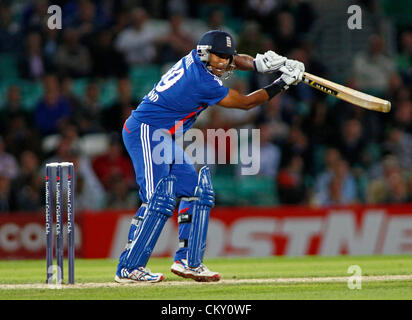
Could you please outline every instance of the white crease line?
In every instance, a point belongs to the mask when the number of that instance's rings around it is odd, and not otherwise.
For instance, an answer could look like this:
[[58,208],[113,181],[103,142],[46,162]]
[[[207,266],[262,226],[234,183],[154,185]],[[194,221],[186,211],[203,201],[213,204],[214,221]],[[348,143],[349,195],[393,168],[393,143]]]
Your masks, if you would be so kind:
[[[79,289],[102,288],[114,288],[140,286],[171,286],[194,285],[227,284],[231,285],[236,284],[265,284],[288,283],[317,283],[340,282],[344,282],[348,281],[349,277],[306,277],[302,278],[279,278],[257,279],[224,279],[218,282],[207,282],[209,283],[190,281],[166,281],[158,283],[149,283],[145,282],[139,283],[131,283],[121,284],[113,282],[91,283],[81,283],[70,285],[63,284],[60,288],[67,289]],[[57,289],[55,285],[42,284],[38,283],[36,284],[0,284],[0,290],[15,289]],[[412,275],[382,275],[378,276],[362,276],[362,281],[389,281],[412,280]]]

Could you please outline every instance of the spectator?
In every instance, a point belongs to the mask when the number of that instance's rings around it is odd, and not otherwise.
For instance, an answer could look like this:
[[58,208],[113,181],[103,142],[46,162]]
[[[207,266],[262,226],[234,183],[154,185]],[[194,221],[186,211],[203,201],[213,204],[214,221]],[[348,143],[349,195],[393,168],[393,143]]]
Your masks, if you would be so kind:
[[365,142],[362,136],[362,127],[359,121],[355,119],[350,119],[345,122],[341,131],[340,138],[338,143],[338,147],[340,151],[344,158],[348,161],[351,166],[358,166],[362,164],[362,157],[365,147]]
[[117,100],[114,104],[107,108],[102,111],[102,123],[104,127],[107,131],[112,131],[121,132],[124,123],[131,113],[136,107],[139,103],[139,101],[134,99],[132,95],[132,86],[130,80],[127,78],[120,78],[117,83]]
[[70,25],[70,27],[76,29],[79,39],[79,41],[86,46],[95,32],[97,27],[96,6],[92,1],[88,0],[79,0],[77,8],[77,13],[73,21]]
[[77,168],[77,173],[76,177],[78,177],[83,181],[81,191],[76,201],[79,201],[79,204],[82,209],[103,209],[105,205],[106,199],[106,193],[103,187],[94,173],[89,159],[85,156],[81,156],[77,153],[75,153],[72,158],[74,163]]
[[228,33],[231,34],[234,39],[235,43],[237,43],[238,37],[237,33],[227,26],[225,22],[225,15],[222,9],[217,8],[212,10],[211,10],[207,18],[207,26],[208,30],[220,30]]
[[61,81],[61,94],[69,103],[74,111],[81,107],[81,103],[80,99],[73,91],[73,87],[74,83],[72,78],[67,76],[68,77],[63,77]]
[[272,130],[272,137],[273,141],[281,145],[285,143],[289,134],[289,126],[284,120],[282,116],[282,101],[285,96],[277,95],[262,106],[257,117],[257,122],[267,122]]
[[103,130],[101,123],[101,113],[103,108],[100,102],[100,90],[99,85],[97,81],[91,81],[87,86],[85,95],[83,99],[80,104],[74,112],[73,116],[75,122],[79,129],[81,135],[89,133],[93,133],[102,132]]
[[130,189],[130,184],[123,179],[121,175],[115,174],[110,177],[110,191],[108,191],[106,208],[111,209],[130,209],[135,208],[138,201],[138,196],[137,192],[134,193],[129,191]]
[[320,156],[325,147],[336,141],[336,136],[338,136],[331,120],[330,111],[328,110],[328,106],[323,100],[315,100],[310,107],[309,114],[304,119],[301,126],[303,132],[308,139],[309,143],[306,167],[309,170],[306,172],[312,176],[316,176],[323,166],[323,162]]
[[255,57],[257,53],[263,54],[263,45],[265,38],[263,34],[260,29],[260,27],[258,23],[254,21],[249,21],[244,24],[242,32],[239,38],[239,42],[236,47],[238,51]]
[[164,16],[170,16],[176,14],[183,16],[189,16],[191,9],[192,6],[195,6],[199,4],[197,3],[192,3],[188,0],[169,0],[168,2],[167,0],[167,5],[163,8]]
[[372,35],[369,39],[367,51],[358,53],[354,59],[353,70],[353,76],[356,81],[357,87],[362,91],[371,91],[377,94],[383,94],[388,88],[388,80],[395,71],[395,66],[392,60],[384,54],[384,43],[382,38],[377,35]]
[[318,174],[315,186],[315,192],[319,192],[320,189],[325,188],[326,182],[331,178],[329,178],[333,173],[333,168],[334,164],[343,159],[338,149],[331,147],[327,148],[324,153],[323,166],[324,166],[322,172]]
[[39,79],[47,73],[51,71],[51,66],[45,56],[44,56],[41,37],[39,33],[32,32],[27,35],[26,40],[26,49],[23,55],[20,60],[19,64],[21,77],[28,79],[35,80]]
[[310,151],[308,138],[303,133],[299,126],[295,125],[290,127],[289,134],[285,143],[283,146],[282,150],[285,157],[287,159],[291,157],[293,159],[293,155],[298,155],[302,157],[305,172],[310,168],[306,167],[309,165],[311,159],[311,155]]
[[396,96],[399,91],[404,88],[404,85],[402,77],[397,73],[393,73],[395,74],[392,74],[388,81],[388,89],[386,93],[386,97],[387,97],[389,101],[394,101],[396,100]]
[[113,39],[116,39],[117,36],[129,26],[130,14],[129,10],[122,8],[122,9],[114,13],[113,22],[113,26],[111,26],[109,30],[113,35]]
[[40,136],[36,130],[28,126],[26,120],[23,115],[18,115],[11,118],[8,123],[8,128],[4,137],[7,148],[10,153],[16,157],[20,157],[23,152],[29,150],[34,152],[40,156],[42,155],[41,142]]
[[111,31],[103,29],[97,33],[94,39],[92,39],[90,47],[90,51],[93,64],[92,70],[92,74],[97,77],[102,77],[104,78],[116,76],[125,76],[127,73],[127,65],[122,54],[116,50],[113,44],[113,35]]
[[406,170],[412,167],[412,134],[407,133],[399,128],[395,127],[388,133],[388,138],[383,145],[384,151],[393,155],[399,160],[399,164],[402,169]]
[[329,182],[333,173],[333,168],[334,164],[343,159],[338,149],[332,147],[328,147],[325,151],[323,155],[322,163],[318,164],[319,168],[317,168],[319,172],[314,173],[310,172],[314,177],[314,182],[312,200],[310,201],[314,202],[316,200],[315,195],[321,193],[321,190],[326,190]]
[[172,15],[169,19],[169,26],[170,32],[163,36],[157,39],[157,43],[159,47],[158,52],[159,52],[158,59],[159,64],[174,63],[187,54],[192,50],[195,44],[194,40],[184,31],[182,26],[183,22],[183,17],[178,15]]
[[323,101],[315,100],[310,109],[310,113],[304,120],[302,124],[302,129],[303,131],[310,141],[313,147],[320,144],[325,145],[331,141],[331,137],[333,136],[334,128],[332,128],[329,117],[328,108],[327,104]]
[[330,163],[325,173],[320,175],[321,179],[317,180],[316,185],[317,185],[315,195],[314,203],[320,206],[354,204],[357,200],[357,191],[355,179],[350,172],[348,164],[345,160],[337,158],[334,162]]
[[273,33],[274,40],[276,44],[278,49],[278,53],[285,56],[289,55],[293,48],[297,47],[299,43],[298,38],[295,32],[295,21],[293,16],[287,11],[283,11],[278,14],[276,18],[276,27]]
[[[56,54],[57,54],[59,42],[59,37],[60,33],[59,29],[55,29],[45,28],[44,33],[44,43],[43,48],[44,56],[46,60],[52,62]],[[51,69],[54,71],[54,65],[51,63],[49,63]]]
[[65,144],[68,149],[63,148],[63,149],[64,150],[60,151],[61,158],[69,157],[71,154],[76,152],[81,149],[82,145],[79,135],[79,131],[77,127],[73,121],[69,121],[64,123],[64,124],[61,128],[59,138],[61,139],[57,142],[60,143],[60,141],[65,141],[67,142],[61,144],[64,148]]
[[401,203],[406,202],[411,200],[407,192],[407,187],[406,182],[403,178],[401,169],[397,158],[393,155],[389,155],[384,158],[382,166],[382,174],[379,176],[370,180],[367,191],[367,199],[368,203],[377,204],[382,204],[396,202]]
[[44,191],[44,181],[42,177],[37,175],[30,176],[26,184],[20,189],[14,189],[14,195],[16,198],[15,203],[16,201],[16,211],[23,211],[38,212],[42,210],[44,203],[42,196],[42,194]]
[[15,196],[16,200],[16,205],[19,211],[33,211],[40,210],[43,204],[41,197],[44,185],[42,177],[38,174],[39,161],[38,157],[31,151],[25,151],[21,153],[20,160],[20,167],[21,169],[19,174],[12,182],[12,187],[11,185],[12,192]]
[[[259,163],[259,170],[258,175],[266,177],[275,179],[276,177],[281,158],[281,151],[279,147],[271,142],[272,140],[272,131],[270,125],[267,123],[263,123],[259,125],[260,135],[260,145],[254,145],[251,143],[247,145],[240,148],[240,154],[245,153],[248,155],[257,156],[253,159],[250,159],[252,163]],[[241,172],[240,170],[243,165],[244,164],[240,164],[238,169],[239,175]],[[241,176],[246,179],[249,176]],[[246,157],[239,156],[241,159]]]
[[103,154],[96,157],[92,160],[92,166],[95,173],[107,191],[110,191],[112,187],[111,182],[114,176],[121,178],[126,184],[127,188],[131,187],[134,182],[133,173],[133,169],[131,164],[128,158],[123,153],[123,148],[119,139],[116,135],[111,137],[111,141],[108,150]]
[[286,161],[286,165],[281,169],[280,169],[276,179],[278,186],[278,191],[280,202],[284,204],[302,204],[305,202],[306,194],[303,177],[303,160],[301,156],[297,155],[293,155]]
[[45,29],[47,26],[48,14],[47,12],[49,4],[49,0],[34,0],[29,2],[24,10],[22,19],[23,29],[25,33],[30,30],[34,30],[39,31]]
[[148,16],[145,10],[141,8],[133,9],[131,16],[133,25],[120,32],[115,41],[115,48],[124,55],[126,62],[130,65],[149,63],[153,62],[156,56],[156,50],[154,44],[155,40],[158,35],[156,31],[147,24]]
[[71,107],[67,100],[60,94],[60,85],[55,75],[47,75],[43,78],[44,88],[44,96],[36,105],[34,113],[34,120],[36,127],[42,135],[47,135],[57,133],[59,128],[62,124],[62,122],[67,120],[70,116],[72,112]]
[[277,10],[280,3],[278,0],[248,0],[247,3],[246,10],[245,14],[248,19],[258,21],[262,26],[263,30],[270,32],[274,31],[274,23],[276,10]]
[[23,42],[23,36],[21,28],[18,23],[13,21],[13,17],[12,15],[10,1],[1,1],[0,4],[0,52],[6,52],[12,54],[14,54],[20,50]]
[[314,74],[324,77],[328,77],[327,69],[325,65],[318,59],[318,53],[315,46],[313,42],[307,41],[300,41],[299,45],[291,50],[289,57],[289,59],[294,59],[300,61],[305,64],[305,69]]
[[392,100],[390,101],[395,101],[398,103],[399,103],[412,100],[412,94],[408,87],[405,85],[400,85],[396,90],[395,92],[392,92]]
[[63,37],[63,43],[59,47],[56,55],[54,61],[57,71],[60,76],[69,76],[75,78],[82,77],[86,77],[90,75],[92,68],[92,64],[90,56],[88,49],[79,42],[79,34],[75,29],[71,28],[67,28],[64,32]]
[[19,86],[12,84],[7,90],[7,98],[5,104],[1,110],[0,108],[0,133],[6,133],[6,130],[10,127],[10,123],[14,118],[18,117],[22,117],[26,123],[30,123],[31,117],[30,113],[23,108],[21,100],[21,90]]
[[[378,143],[384,139],[385,125],[389,122],[386,115],[382,113],[376,112],[371,112],[363,108],[354,108],[352,105],[345,103],[348,108],[346,115],[342,115],[342,117],[348,116],[349,120],[351,118],[358,120],[361,125],[362,131],[362,135],[365,143]],[[343,106],[340,104],[334,106],[336,108]]]
[[16,211],[17,208],[13,199],[11,191],[11,183],[10,178],[0,173],[0,214],[6,214],[12,211]]
[[394,109],[393,120],[393,125],[398,128],[405,131],[405,132],[412,133],[412,100],[403,99],[402,100],[398,102],[395,111]]
[[[326,78],[330,78],[325,67],[317,58],[315,54],[316,50],[313,49],[313,44],[309,42],[305,42],[291,50],[287,58],[301,61],[305,66],[305,70],[313,74]],[[298,101],[302,100],[306,102],[307,104],[311,104],[314,100],[325,100],[325,95],[322,91],[314,90],[308,86],[299,85],[294,90],[287,93],[297,98]]]
[[387,198],[385,202],[386,203],[407,203],[411,201],[412,200],[409,194],[408,195],[408,190],[406,182],[401,172],[396,172],[390,176],[387,182],[388,189]]
[[317,16],[312,4],[308,1],[293,0],[291,1],[286,1],[282,9],[291,12],[294,17],[296,24],[296,33],[306,33],[311,30],[314,21],[316,20]]
[[412,200],[412,169],[411,171],[410,169],[405,172],[405,177],[407,190],[408,196],[408,202],[410,203]]
[[405,79],[407,83],[412,83],[412,30],[406,30],[401,33],[400,38],[400,51],[396,57],[396,61],[398,70],[402,75]]
[[19,171],[18,163],[17,162],[13,155],[10,154],[6,152],[5,148],[5,144],[2,137],[0,135],[0,175],[3,176],[8,179],[13,179],[18,175]]

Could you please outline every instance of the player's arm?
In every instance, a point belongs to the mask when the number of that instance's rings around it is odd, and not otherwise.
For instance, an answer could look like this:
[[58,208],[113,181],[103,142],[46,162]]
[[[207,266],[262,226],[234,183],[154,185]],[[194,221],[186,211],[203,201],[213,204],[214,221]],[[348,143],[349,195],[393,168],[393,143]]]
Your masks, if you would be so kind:
[[243,71],[256,71],[262,73],[271,73],[278,70],[286,62],[287,58],[279,55],[272,51],[268,51],[264,54],[257,54],[255,58],[246,54],[238,54],[234,56],[234,65],[236,69]]
[[243,71],[255,71],[254,58],[246,54],[239,54],[234,56],[234,64],[236,69]]
[[236,108],[246,110],[251,109],[269,100],[279,93],[289,88],[289,85],[295,85],[301,81],[304,71],[304,65],[298,62],[296,62],[285,66],[281,67],[279,71],[283,72],[282,76],[269,85],[250,94],[244,95],[233,89],[229,89],[229,92],[226,97],[216,104],[220,106],[228,108]]
[[299,62],[295,60],[288,59],[278,54],[273,51],[269,50],[263,54],[257,54],[255,58],[252,57],[246,54],[238,54],[234,56],[234,60],[232,64],[236,69],[244,71],[256,71],[260,73],[271,73],[280,70],[280,68],[286,65],[300,63],[303,67],[303,63]]
[[303,63],[295,60],[288,59],[278,54],[273,51],[269,50],[263,54],[257,54],[255,58],[245,54],[239,54],[234,56],[234,63],[231,65],[234,65],[236,69],[244,71],[256,71],[260,73],[272,73],[276,71],[280,71],[283,66],[287,66],[291,64],[299,63],[304,69]]
[[[248,110],[253,108],[269,100],[270,98],[268,93],[265,89],[261,89],[254,92],[248,95],[244,95],[233,89],[229,89],[229,92],[227,96],[219,102],[217,104],[220,106],[227,108],[234,108]],[[281,91],[279,87],[279,91],[276,94]]]

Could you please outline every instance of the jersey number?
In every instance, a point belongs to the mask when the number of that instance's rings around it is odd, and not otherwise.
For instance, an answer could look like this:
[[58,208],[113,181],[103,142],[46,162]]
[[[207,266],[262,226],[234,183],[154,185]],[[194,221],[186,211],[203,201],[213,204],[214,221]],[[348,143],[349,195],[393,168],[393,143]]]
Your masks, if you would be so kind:
[[161,80],[156,87],[155,90],[159,92],[162,92],[168,89],[172,86],[182,77],[184,73],[184,69],[182,65],[182,60],[181,60],[173,66],[166,74],[162,76]]

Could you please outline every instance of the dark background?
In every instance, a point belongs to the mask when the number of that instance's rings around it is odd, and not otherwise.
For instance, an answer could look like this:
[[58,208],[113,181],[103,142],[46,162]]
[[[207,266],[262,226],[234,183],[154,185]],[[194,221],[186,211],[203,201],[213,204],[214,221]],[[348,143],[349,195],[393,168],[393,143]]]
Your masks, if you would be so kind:
[[[121,131],[124,121],[167,68],[194,48],[201,34],[210,29],[222,29],[234,35],[238,52],[253,55],[270,50],[303,62],[309,72],[391,101],[393,110],[387,115],[362,109],[333,98],[302,84],[249,112],[212,107],[198,119],[197,128],[259,128],[261,132],[261,170],[257,176],[241,176],[237,165],[211,165],[217,205],[257,205],[308,204],[317,206],[362,203],[406,203],[412,200],[412,17],[412,1],[269,0],[221,1],[158,0],[142,1],[50,1],[44,0],[22,1],[0,1],[0,214],[9,212],[40,211],[44,203],[44,164],[53,161],[73,161],[76,167],[76,209],[135,208],[139,200],[132,167],[121,140]],[[270,83],[277,75],[260,75],[256,73],[236,72],[225,84],[244,93],[249,93]],[[49,30],[47,7],[57,3],[63,10],[62,30]],[[354,31],[348,28],[348,7],[354,4],[360,6],[362,13],[362,28]]]

